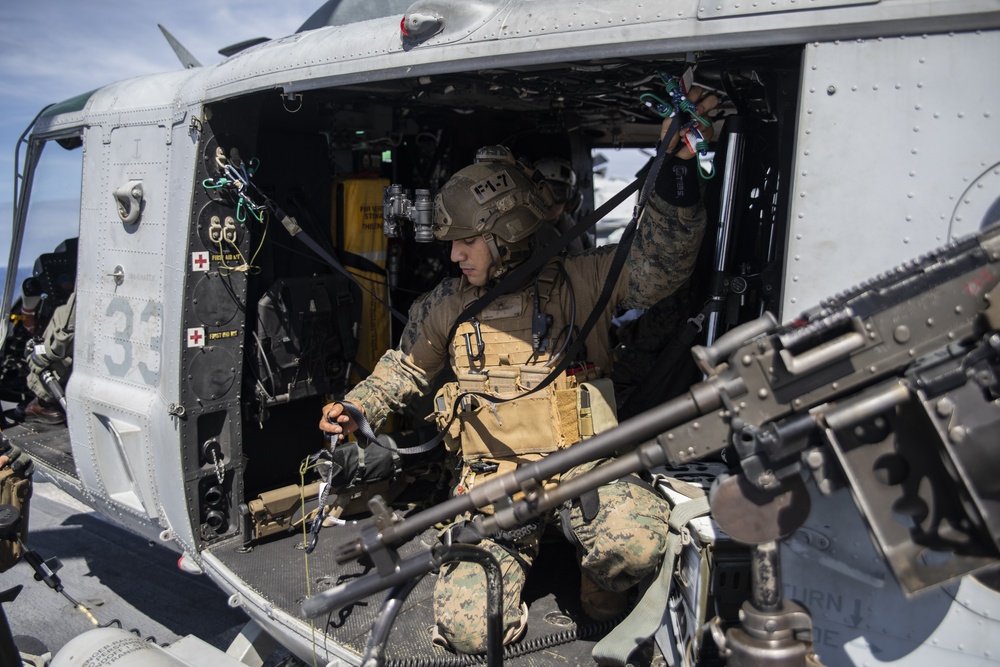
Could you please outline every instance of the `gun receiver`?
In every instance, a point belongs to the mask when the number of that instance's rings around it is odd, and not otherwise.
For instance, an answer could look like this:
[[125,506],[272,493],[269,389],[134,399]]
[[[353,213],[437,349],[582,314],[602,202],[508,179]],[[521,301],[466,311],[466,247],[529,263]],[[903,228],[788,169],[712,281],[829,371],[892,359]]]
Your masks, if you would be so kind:
[[[996,562],[1000,556],[1000,458],[995,445],[1000,426],[1000,226],[994,226],[936,251],[829,300],[789,324],[778,326],[770,315],[731,330],[710,346],[691,350],[706,378],[682,395],[572,447],[477,486],[472,491],[402,520],[378,502],[372,505],[377,521],[337,556],[341,561],[369,554],[378,571],[306,599],[301,609],[312,618],[440,565],[435,549],[401,561],[394,548],[435,524],[490,504],[496,513],[478,516],[472,524],[480,536],[515,527],[590,490],[639,470],[684,464],[725,452],[735,474],[719,479],[709,495],[714,519],[727,534],[748,544],[765,545],[790,535],[809,515],[802,477],[811,477],[824,494],[847,483],[876,543],[903,589],[910,594]],[[609,459],[593,470],[549,489],[541,482],[589,461]]]

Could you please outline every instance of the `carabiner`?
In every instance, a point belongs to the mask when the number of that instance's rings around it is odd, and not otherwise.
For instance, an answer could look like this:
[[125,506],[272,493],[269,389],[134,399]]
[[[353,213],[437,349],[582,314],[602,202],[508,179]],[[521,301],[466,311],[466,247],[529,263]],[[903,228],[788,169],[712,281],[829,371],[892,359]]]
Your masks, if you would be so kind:
[[712,178],[714,175],[714,161],[715,152],[709,150],[709,146],[701,131],[697,120],[690,120],[681,130],[681,136],[686,145],[689,149],[698,159],[699,170],[704,178]]
[[476,337],[476,342],[477,352],[473,354],[471,339],[472,334],[468,333],[464,334],[466,350],[470,365],[476,361],[482,361],[484,357],[485,345],[481,333],[479,320],[472,318],[468,321],[472,323]]

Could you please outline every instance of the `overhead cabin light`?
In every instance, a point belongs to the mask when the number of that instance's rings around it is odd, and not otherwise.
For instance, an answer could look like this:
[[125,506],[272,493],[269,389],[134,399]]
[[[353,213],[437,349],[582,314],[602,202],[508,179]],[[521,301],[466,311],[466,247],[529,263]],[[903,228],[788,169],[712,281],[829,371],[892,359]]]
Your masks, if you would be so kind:
[[400,24],[401,39],[405,47],[413,46],[440,32],[443,28],[443,18],[426,14],[416,12],[404,14]]

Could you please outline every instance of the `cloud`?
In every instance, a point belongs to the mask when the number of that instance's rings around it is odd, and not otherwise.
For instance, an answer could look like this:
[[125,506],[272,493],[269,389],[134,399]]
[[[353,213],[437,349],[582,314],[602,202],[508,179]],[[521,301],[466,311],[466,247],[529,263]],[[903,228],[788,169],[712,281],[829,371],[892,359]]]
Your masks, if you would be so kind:
[[40,107],[124,78],[178,69],[181,65],[156,25],[162,23],[202,64],[209,65],[221,61],[218,49],[251,38],[263,36],[274,38],[294,32],[320,3],[298,0],[276,2],[269,0],[247,0],[236,5],[185,0],[142,4],[120,0],[79,2],[75,0],[36,0],[31,3],[3,3],[0,7],[0,64],[6,80],[4,105],[22,100]]
[[[276,38],[292,33],[321,5],[323,0],[242,0],[238,3],[206,3],[199,0],[173,0],[143,4],[122,0],[35,0],[31,2],[0,2],[0,70],[5,94],[0,99],[0,253],[5,259],[9,246],[14,170],[14,148],[20,135],[43,107],[123,79],[178,69],[182,66],[156,24],[163,24],[204,66],[222,61],[218,49],[256,37]],[[78,177],[74,184],[64,183],[61,190],[39,191],[33,197],[33,207],[53,207],[38,213],[54,217],[77,213],[56,212],[60,198],[65,208],[65,193],[79,189]],[[51,239],[43,238],[22,253],[22,257],[51,250]],[[54,149],[48,147],[43,155],[41,177]],[[78,203],[69,207],[78,212]]]
[[[9,246],[14,169],[14,145],[34,116],[47,104],[59,102],[122,79],[180,69],[180,63],[156,24],[162,24],[206,67],[221,61],[218,49],[256,37],[276,38],[291,34],[323,4],[323,0],[242,0],[238,3],[207,3],[200,0],[168,0],[146,4],[122,0],[35,0],[28,2],[0,1],[0,71],[5,94],[0,97],[0,253],[5,259]],[[53,146],[44,151],[38,177],[42,181],[32,197],[33,213],[55,223],[78,219],[78,204],[66,195],[79,195],[80,150],[68,153]],[[50,237],[42,236],[24,248],[21,263],[29,262],[41,252],[49,252],[63,238],[61,230]],[[75,169],[75,179],[50,175],[55,167],[66,173]],[[32,219],[32,228],[38,227],[38,235],[46,231],[41,219]],[[624,156],[616,152],[607,152],[613,163]],[[76,162],[67,167],[62,164],[67,159]],[[633,164],[621,171],[630,175]]]

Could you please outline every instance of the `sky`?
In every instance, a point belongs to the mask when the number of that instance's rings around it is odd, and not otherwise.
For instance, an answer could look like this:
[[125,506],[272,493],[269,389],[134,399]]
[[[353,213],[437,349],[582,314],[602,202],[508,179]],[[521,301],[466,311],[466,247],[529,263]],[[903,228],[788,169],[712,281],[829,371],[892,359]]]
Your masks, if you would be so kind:
[[[256,37],[276,38],[293,33],[323,4],[323,0],[234,0],[223,4],[192,0],[168,0],[163,2],[112,0],[35,0],[28,2],[9,0],[0,3],[0,132],[0,271],[6,266],[9,249],[14,191],[15,147],[23,131],[42,108],[125,78],[180,69],[181,64],[156,24],[162,24],[203,66],[223,61],[218,49]],[[59,200],[66,192],[79,199],[79,176],[74,180],[37,184],[32,206],[59,208]],[[40,237],[28,239],[38,249],[25,247],[20,264],[29,263],[39,252],[49,252],[67,235],[57,229],[36,231]],[[47,150],[43,154],[43,164],[48,160],[80,161],[79,151],[61,154]],[[621,175],[630,176],[635,170],[630,163]]]
[[[204,66],[222,61],[218,49],[255,37],[275,38],[294,33],[324,0],[234,0],[223,4],[193,0],[142,1],[108,0],[35,0],[28,2],[10,0],[0,3],[0,179],[0,271],[7,263],[10,241],[15,171],[15,149],[20,135],[43,107],[122,79],[180,69],[181,64],[156,24],[163,24]],[[58,196],[68,192],[73,199],[79,199],[79,177],[74,182],[47,183],[42,194],[32,198],[32,206],[59,209]],[[66,235],[57,230],[30,240],[42,250],[24,250],[20,263],[29,263],[37,253],[51,251]],[[79,161],[79,150],[62,156],[46,148],[42,160],[63,159]]]

